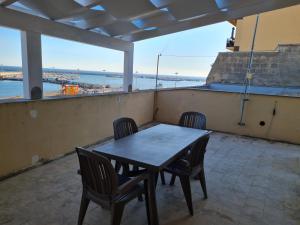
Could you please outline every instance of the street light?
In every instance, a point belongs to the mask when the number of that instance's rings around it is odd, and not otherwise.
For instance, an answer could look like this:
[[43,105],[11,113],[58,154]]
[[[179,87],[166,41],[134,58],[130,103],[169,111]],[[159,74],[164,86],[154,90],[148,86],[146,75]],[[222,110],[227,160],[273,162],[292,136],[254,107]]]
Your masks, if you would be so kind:
[[177,79],[178,72],[175,72],[175,77],[176,75],[175,80],[175,87],[176,89]]
[[138,71],[136,71],[135,74],[136,74],[135,79],[136,85],[136,89],[138,89]]
[[158,86],[158,78],[159,68],[159,64],[160,56],[162,56],[162,55],[160,52],[157,57],[157,62],[156,77],[156,86],[155,87],[157,92]]

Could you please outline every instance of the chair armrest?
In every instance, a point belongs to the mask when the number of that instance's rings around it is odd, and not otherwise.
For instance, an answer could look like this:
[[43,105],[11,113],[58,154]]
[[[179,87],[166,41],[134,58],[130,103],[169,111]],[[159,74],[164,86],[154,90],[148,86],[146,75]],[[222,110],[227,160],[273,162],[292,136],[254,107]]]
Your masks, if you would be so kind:
[[128,181],[118,187],[117,193],[120,194],[125,194],[129,192],[133,187],[137,185],[142,181],[148,179],[148,174],[146,173],[144,173],[140,175],[132,178]]

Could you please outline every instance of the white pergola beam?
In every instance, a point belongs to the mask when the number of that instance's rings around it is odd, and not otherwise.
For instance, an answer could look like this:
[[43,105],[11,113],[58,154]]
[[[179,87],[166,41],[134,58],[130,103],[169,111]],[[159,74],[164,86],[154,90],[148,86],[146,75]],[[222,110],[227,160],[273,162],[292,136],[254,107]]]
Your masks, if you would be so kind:
[[0,6],[4,6],[4,7],[12,4],[18,1],[19,0],[0,0]]
[[133,47],[129,50],[124,52],[124,68],[123,85],[123,91],[127,92],[131,92],[132,91],[133,79],[133,63],[134,47],[132,46]]
[[60,23],[46,19],[24,13],[2,7],[0,7],[0,26],[4,26],[22,30],[26,31],[30,31],[47,35],[70,40],[84,43],[94,45],[101,47],[113,49],[123,51],[128,51],[132,47],[132,43],[127,41],[121,40],[115,38],[109,37],[89,31],[81,29]]
[[28,31],[21,31],[21,38],[22,60],[23,82],[24,98],[29,99],[38,99],[42,98],[43,94],[42,66],[41,40],[41,34],[39,33]]
[[298,4],[300,3],[300,0],[287,0],[283,1],[279,0],[270,0],[266,1],[258,1],[255,5],[254,3],[250,4],[246,4],[243,6],[234,8],[226,12],[217,12],[213,14],[185,21],[179,22],[162,27],[157,30],[147,31],[143,31],[132,34],[124,37],[124,40],[131,41],[133,42],[147,39],[160,36],[178,32],[200,27],[220,22],[226,21],[264,12],[278,9]]

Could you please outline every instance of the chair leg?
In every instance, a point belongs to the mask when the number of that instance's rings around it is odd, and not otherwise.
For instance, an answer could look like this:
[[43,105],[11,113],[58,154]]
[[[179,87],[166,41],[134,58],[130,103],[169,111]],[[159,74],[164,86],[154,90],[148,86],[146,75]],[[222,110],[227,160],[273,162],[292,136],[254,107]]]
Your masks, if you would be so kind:
[[78,225],[82,225],[87,209],[89,204],[90,200],[86,198],[84,193],[82,193],[81,203],[80,208],[78,219]]
[[157,187],[158,179],[159,173],[155,173],[155,187]]
[[115,172],[118,173],[119,173],[119,172],[121,168],[121,164],[117,161],[116,160],[115,167]]
[[176,176],[177,175],[172,174],[171,180],[170,181],[170,185],[173,186],[175,182]]
[[129,165],[127,164],[121,164],[122,168],[123,169],[122,174],[128,176],[129,170],[130,172]]
[[138,195],[138,201],[142,202],[143,201],[143,197],[142,194],[140,195]]
[[139,167],[137,166],[133,166],[133,171],[138,171],[139,169]]
[[162,185],[163,185],[167,184],[165,182],[165,178],[163,170],[162,172],[161,170],[160,174]]
[[204,199],[207,199],[208,198],[207,193],[206,185],[205,174],[204,170],[203,168],[199,174],[200,183],[204,194]]
[[111,220],[111,225],[120,225],[124,209],[124,203],[115,203],[112,205]]
[[148,181],[146,180],[144,180],[144,186],[145,194],[144,192],[145,196],[145,202],[147,217],[148,225],[152,224],[151,223],[150,217],[149,204],[148,188]]
[[192,201],[191,190],[189,176],[180,176],[180,180],[183,192],[184,192],[184,194],[186,201],[190,214],[191,215],[193,215],[193,208]]

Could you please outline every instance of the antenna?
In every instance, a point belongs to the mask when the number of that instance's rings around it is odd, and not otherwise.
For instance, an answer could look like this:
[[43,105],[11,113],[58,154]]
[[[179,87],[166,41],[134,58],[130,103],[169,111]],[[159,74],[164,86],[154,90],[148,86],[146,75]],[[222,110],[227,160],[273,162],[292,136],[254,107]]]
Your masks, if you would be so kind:
[[245,104],[248,100],[249,102],[248,90],[250,86],[251,80],[253,76],[251,72],[253,59],[255,42],[256,38],[256,34],[259,21],[259,14],[257,14],[255,27],[254,30],[252,42],[250,54],[249,61],[246,74],[244,81],[244,85],[245,87],[244,92],[242,96],[241,103],[241,115],[240,120],[238,124],[241,126],[245,126],[245,122],[243,121],[244,117],[244,112]]

